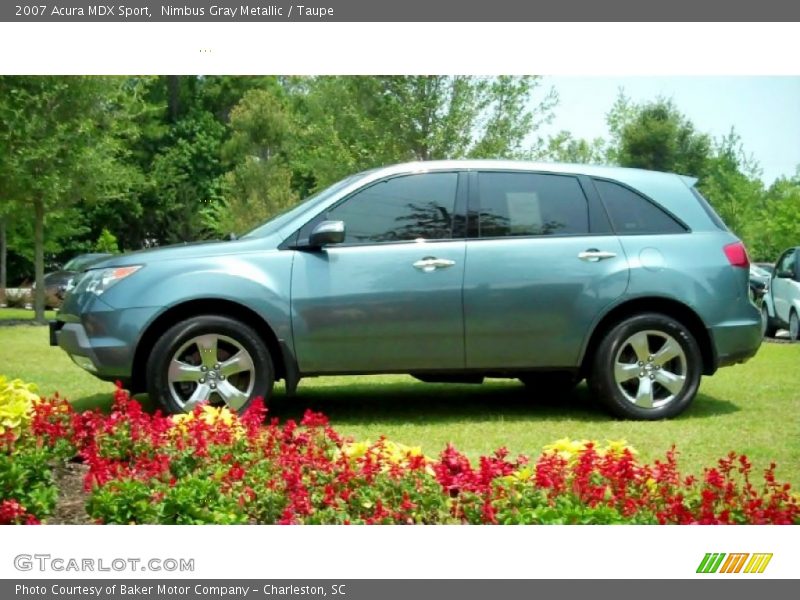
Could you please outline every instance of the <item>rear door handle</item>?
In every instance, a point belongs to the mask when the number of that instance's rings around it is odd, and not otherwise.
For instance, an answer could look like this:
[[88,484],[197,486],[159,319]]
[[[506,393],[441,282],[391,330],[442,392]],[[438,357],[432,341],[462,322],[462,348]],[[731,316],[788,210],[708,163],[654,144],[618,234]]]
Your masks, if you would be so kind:
[[586,250],[579,253],[578,256],[579,259],[589,262],[597,262],[604,259],[612,258],[616,257],[616,253],[607,251],[601,251],[595,248],[591,248]]
[[442,259],[430,256],[421,259],[413,263],[413,267],[424,272],[431,272],[438,269],[448,268],[455,265],[455,261],[447,259]]

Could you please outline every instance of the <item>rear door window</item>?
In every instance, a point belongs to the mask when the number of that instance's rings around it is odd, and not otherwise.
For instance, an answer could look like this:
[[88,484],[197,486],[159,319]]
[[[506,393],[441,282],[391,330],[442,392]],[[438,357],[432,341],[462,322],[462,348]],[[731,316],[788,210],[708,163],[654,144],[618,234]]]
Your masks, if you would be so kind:
[[587,200],[577,179],[570,176],[530,173],[494,172],[481,172],[478,180],[480,211],[478,217],[480,237],[504,237],[585,234],[589,232],[589,222]]

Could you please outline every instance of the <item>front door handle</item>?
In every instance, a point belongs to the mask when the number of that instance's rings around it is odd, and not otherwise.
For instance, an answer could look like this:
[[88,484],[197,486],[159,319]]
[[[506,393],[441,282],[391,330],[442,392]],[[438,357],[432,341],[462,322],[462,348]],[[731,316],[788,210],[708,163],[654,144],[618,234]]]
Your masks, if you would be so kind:
[[431,272],[438,269],[448,268],[455,265],[455,261],[447,259],[442,259],[430,256],[421,259],[413,263],[413,267],[424,272]]
[[590,248],[578,254],[578,258],[585,261],[590,262],[597,262],[601,260],[616,257],[616,253],[605,251],[601,251],[594,248]]

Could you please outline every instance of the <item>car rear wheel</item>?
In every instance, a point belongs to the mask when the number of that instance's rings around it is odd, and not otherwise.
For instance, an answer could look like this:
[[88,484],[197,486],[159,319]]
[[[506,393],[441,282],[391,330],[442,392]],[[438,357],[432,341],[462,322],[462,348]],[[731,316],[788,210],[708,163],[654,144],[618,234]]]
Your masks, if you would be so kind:
[[762,320],[762,337],[774,337],[777,331],[777,327],[774,324],[773,319],[769,315],[767,306],[763,303],[761,308]]
[[605,334],[594,355],[589,384],[596,394],[615,415],[624,418],[643,420],[655,420],[674,416],[685,410],[696,396],[702,373],[702,356],[696,340],[689,330],[677,320],[662,314],[649,313],[637,315],[622,321]]
[[792,310],[790,314],[789,325],[789,336],[792,341],[796,341],[800,340],[800,319],[796,311]]
[[244,411],[256,397],[269,398],[274,382],[274,367],[267,347],[255,331],[244,323],[228,317],[205,315],[185,320],[168,329],[156,343],[147,362],[147,381],[149,394],[170,414],[192,411],[196,406],[207,404],[226,407],[235,412]]

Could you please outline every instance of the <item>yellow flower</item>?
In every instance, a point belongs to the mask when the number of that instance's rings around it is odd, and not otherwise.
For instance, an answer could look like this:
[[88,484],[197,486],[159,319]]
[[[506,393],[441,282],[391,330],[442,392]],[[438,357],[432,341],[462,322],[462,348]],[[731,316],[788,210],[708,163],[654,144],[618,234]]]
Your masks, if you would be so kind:
[[543,451],[546,454],[558,454],[562,459],[569,460],[575,457],[576,455],[585,450],[589,440],[572,440],[568,437],[564,437],[548,445],[544,446]]
[[533,470],[527,466],[515,472],[511,476],[516,480],[524,482],[529,480],[533,475]]
[[345,444],[342,449],[342,452],[348,457],[352,459],[357,459],[365,456],[369,449],[370,445],[366,442],[351,442]]
[[40,397],[35,393],[36,387],[32,384],[27,384],[18,379],[9,381],[7,377],[0,375],[0,435],[5,435],[6,431],[11,431],[14,438],[19,437],[23,428],[27,425],[30,420],[34,403],[41,402]]
[[606,440],[606,444],[603,450],[607,453],[618,455],[622,455],[625,450],[627,450],[634,455],[638,454],[635,448],[629,445],[626,439],[619,440]]
[[[236,414],[231,411],[226,407],[221,408],[208,405],[204,405],[197,418],[211,426],[220,423],[232,429],[235,440],[243,435],[244,431],[239,422]],[[185,433],[187,429],[187,424],[195,420],[195,413],[174,414],[171,418],[174,426],[172,430],[174,433],[179,435]]]
[[[387,440],[383,440],[380,444],[373,444],[367,441],[353,442],[348,442],[344,444],[341,450],[342,454],[346,456],[352,460],[356,460],[369,454],[385,463],[403,466],[407,465],[411,458],[422,457],[427,466],[433,461],[423,454],[421,447],[417,446],[413,447]],[[384,469],[389,469],[385,465]],[[432,468],[429,472],[433,473]]]
[[627,449],[633,455],[637,454],[635,448],[629,445],[626,440],[606,440],[605,445],[601,445],[597,441],[591,440],[573,440],[567,437],[565,437],[543,447],[543,454],[556,454],[567,461],[573,460],[591,444],[599,456],[604,456],[608,454],[619,456]]

